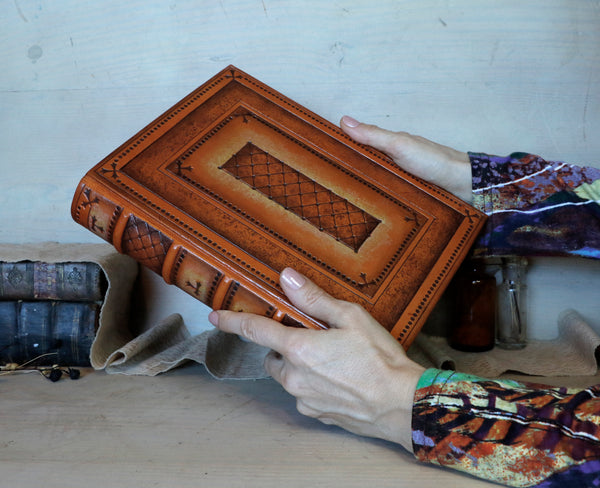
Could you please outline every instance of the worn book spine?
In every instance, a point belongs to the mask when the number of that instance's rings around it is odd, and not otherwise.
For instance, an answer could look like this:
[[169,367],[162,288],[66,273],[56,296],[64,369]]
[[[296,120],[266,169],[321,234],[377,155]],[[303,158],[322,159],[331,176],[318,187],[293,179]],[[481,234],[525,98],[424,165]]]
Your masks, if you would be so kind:
[[[89,172],[81,181],[74,197],[71,210],[74,220],[113,245],[119,252],[129,255],[141,264],[163,277],[166,283],[174,285],[213,309],[222,309],[259,314],[281,322],[288,326],[324,329],[326,325],[295,309],[275,297],[270,298],[269,291],[244,278],[240,272],[232,269],[230,263],[221,262],[218,269],[207,262],[219,261],[216,254],[208,256],[209,251],[186,239],[166,222],[159,228],[148,223],[157,221],[145,206],[134,204],[99,178],[95,177],[94,172]],[[271,282],[273,289],[279,285],[275,282]]]
[[51,365],[56,364],[72,366],[90,366],[89,354],[96,332],[100,309],[100,305],[96,303],[56,301],[18,301],[0,301],[0,362],[21,364],[34,360],[31,365]]
[[97,301],[102,299],[106,291],[107,283],[106,277],[98,264],[89,262],[75,262],[53,263],[34,261],[20,261],[18,262],[0,262],[0,300],[55,300],[78,301]]

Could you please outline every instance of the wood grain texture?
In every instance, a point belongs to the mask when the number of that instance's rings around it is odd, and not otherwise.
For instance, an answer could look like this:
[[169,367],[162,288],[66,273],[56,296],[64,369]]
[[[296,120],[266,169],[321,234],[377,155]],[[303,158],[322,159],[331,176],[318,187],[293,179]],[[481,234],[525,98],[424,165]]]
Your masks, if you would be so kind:
[[[0,242],[37,242],[41,241],[88,242],[96,238],[72,222],[68,211],[73,189],[87,168],[222,67],[233,63],[335,123],[344,113],[395,130],[406,130],[461,149],[506,154],[514,150],[531,151],[548,158],[599,167],[600,161],[600,5],[597,0],[497,0],[483,3],[472,0],[378,1],[346,0],[335,2],[263,0],[195,1],[164,0],[92,3],[75,1],[14,0],[3,5],[0,56],[3,71],[0,86]],[[538,337],[553,337],[557,315],[566,305],[576,307],[600,332],[597,289],[581,282],[570,270],[573,260],[535,263],[533,283],[542,287],[532,298],[531,332]],[[149,297],[150,314],[166,315],[174,304],[161,299],[170,292],[149,282],[157,293]],[[179,309],[193,326],[205,327],[196,306],[177,296]],[[598,277],[600,265],[586,261],[578,268],[587,267]],[[560,277],[561,288],[547,286]]]
[[37,374],[1,377],[3,431],[0,443],[0,468],[4,485],[32,488],[42,485],[51,488],[75,486],[145,488],[151,486],[251,488],[288,487],[358,487],[371,486],[397,488],[418,486],[423,487],[474,488],[494,485],[434,467],[422,465],[400,447],[386,442],[357,436],[300,415],[295,411],[295,401],[274,381],[215,381],[201,367],[194,366],[156,377],[132,377],[91,373],[76,381],[64,379],[54,385]]

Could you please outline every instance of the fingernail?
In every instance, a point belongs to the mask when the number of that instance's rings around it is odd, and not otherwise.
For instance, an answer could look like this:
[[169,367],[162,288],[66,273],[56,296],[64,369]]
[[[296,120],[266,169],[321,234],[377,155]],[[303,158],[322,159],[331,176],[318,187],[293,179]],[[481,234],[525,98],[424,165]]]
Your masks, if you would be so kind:
[[348,126],[352,128],[358,127],[357,126],[361,123],[349,116],[343,116],[342,119],[343,123]]
[[280,278],[283,284],[287,287],[293,290],[296,290],[303,286],[306,280],[301,274],[294,270],[290,268],[285,268],[281,274]]
[[214,326],[218,326],[219,318],[219,314],[215,311],[211,311],[208,316],[208,319],[210,323]]

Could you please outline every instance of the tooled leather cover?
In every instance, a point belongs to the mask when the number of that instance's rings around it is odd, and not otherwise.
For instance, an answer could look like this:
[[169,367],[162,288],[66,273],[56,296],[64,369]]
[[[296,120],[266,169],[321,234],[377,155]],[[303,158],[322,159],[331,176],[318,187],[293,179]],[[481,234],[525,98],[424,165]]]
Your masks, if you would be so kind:
[[454,196],[399,169],[389,158],[372,148],[355,143],[332,124],[233,66],[229,66],[175,105],[90,170],[82,180],[72,201],[72,218],[164,278],[213,308],[240,310],[267,315],[288,325],[327,328],[293,307],[278,284],[278,274],[286,265],[297,269],[335,297],[361,304],[407,349],[415,337],[472,244],[486,216]]

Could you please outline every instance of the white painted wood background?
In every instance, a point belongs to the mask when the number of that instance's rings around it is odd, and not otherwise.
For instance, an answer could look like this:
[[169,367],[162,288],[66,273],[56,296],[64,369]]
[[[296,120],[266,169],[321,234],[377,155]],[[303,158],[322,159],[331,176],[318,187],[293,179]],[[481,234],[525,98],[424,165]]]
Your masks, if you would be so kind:
[[[226,65],[234,64],[333,122],[345,114],[392,129],[410,131],[460,149],[505,154],[517,150],[534,152],[547,158],[600,167],[600,2],[596,0],[418,0],[410,1],[384,0],[291,1],[277,0],[161,1],[1,0],[0,13],[0,243],[45,241],[94,242],[98,239],[71,221],[69,207],[74,188],[84,172],[143,126]],[[563,308],[574,307],[600,332],[600,264],[591,260],[540,260],[534,261],[529,278],[532,312],[530,329],[533,337],[552,337],[556,332],[556,317]],[[191,328],[205,328],[206,308],[148,275],[144,285],[152,306],[148,312],[153,319],[181,310]]]

